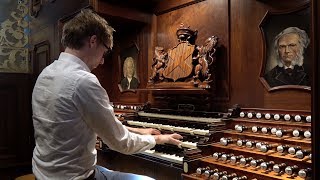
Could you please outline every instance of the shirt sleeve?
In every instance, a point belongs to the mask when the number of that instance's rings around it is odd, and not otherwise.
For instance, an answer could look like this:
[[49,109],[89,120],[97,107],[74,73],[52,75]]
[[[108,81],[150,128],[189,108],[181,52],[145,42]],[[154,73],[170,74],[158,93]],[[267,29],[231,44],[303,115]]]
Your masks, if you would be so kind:
[[156,143],[154,137],[150,135],[141,135],[130,132],[125,127],[115,116],[112,105],[110,105],[108,96],[106,91],[100,84],[98,80],[95,76],[90,74],[83,77],[78,81],[73,98],[75,104],[84,120],[87,124],[103,141],[110,148],[116,151],[126,154],[131,154],[141,152],[150,149],[155,146]]

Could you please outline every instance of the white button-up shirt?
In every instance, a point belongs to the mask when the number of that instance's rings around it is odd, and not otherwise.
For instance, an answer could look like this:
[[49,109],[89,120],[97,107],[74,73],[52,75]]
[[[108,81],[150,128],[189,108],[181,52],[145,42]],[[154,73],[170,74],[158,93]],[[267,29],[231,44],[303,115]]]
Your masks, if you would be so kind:
[[110,105],[107,93],[101,85],[95,75],[91,73],[86,64],[80,59],[68,53],[61,53],[58,60],[54,61],[52,64],[45,68],[39,76],[35,85],[32,96],[33,121],[36,145],[34,149],[32,162],[33,166],[33,172],[37,178],[41,180],[54,179],[60,180],[65,179],[82,179],[86,178],[92,174],[96,161],[96,154],[95,144],[97,135],[112,149],[127,154],[142,152],[155,146],[155,139],[150,135],[140,135],[129,132],[114,115],[113,109]]

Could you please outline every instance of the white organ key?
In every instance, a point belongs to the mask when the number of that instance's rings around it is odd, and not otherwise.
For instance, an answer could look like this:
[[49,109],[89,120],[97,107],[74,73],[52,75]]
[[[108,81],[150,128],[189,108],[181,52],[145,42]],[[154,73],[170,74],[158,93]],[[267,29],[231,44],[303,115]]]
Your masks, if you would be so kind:
[[202,135],[207,135],[211,132],[208,130],[195,129],[196,130],[193,130],[194,135],[195,134]]
[[173,127],[173,131],[177,131],[181,132],[190,133],[192,134],[193,133],[193,129],[192,128],[184,127]]
[[196,149],[197,147],[197,143],[194,143],[186,141],[184,142],[183,142],[179,145],[182,147],[191,148],[192,149]]
[[164,130],[174,131],[173,130],[174,127],[170,125],[161,125],[160,128]]
[[182,164],[183,160],[183,157],[178,156],[164,153],[158,152],[157,152],[154,150],[147,150],[143,152],[140,154],[144,154],[147,155],[161,159],[172,162],[179,164]]
[[127,122],[129,125],[142,126],[143,128],[144,124],[143,122],[135,121],[127,121]]
[[145,123],[145,127],[153,128],[158,129],[160,129],[161,124],[147,123]]

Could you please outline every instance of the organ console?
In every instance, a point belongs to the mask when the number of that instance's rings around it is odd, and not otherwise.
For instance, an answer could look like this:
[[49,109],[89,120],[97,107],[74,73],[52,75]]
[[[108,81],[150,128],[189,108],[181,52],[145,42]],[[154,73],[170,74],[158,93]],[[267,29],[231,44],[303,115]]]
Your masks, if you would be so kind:
[[183,179],[206,179],[209,177],[199,176],[195,177],[193,169],[197,167],[204,167],[208,166],[212,169],[219,169],[219,171],[209,175],[210,179],[261,179],[265,180],[278,179],[299,179],[311,178],[311,135],[310,131],[311,127],[310,123],[311,119],[310,112],[302,111],[278,110],[273,110],[249,108],[244,108],[239,111],[238,116],[232,117],[226,124],[227,129],[222,131],[219,142],[212,141],[209,147],[203,148],[201,153],[202,157],[189,162],[185,162],[184,166],[189,168],[184,169]]

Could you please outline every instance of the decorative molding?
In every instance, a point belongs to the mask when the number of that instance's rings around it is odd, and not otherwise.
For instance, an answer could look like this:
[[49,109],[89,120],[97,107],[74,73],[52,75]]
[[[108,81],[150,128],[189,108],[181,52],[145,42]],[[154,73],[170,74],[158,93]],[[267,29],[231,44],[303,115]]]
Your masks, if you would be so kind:
[[44,4],[51,3],[55,2],[55,0],[31,0],[30,13],[31,16],[36,18],[38,16],[39,12]]
[[23,73],[27,73],[30,71],[29,56],[28,46],[29,38],[29,15],[28,17],[29,10],[28,6],[29,0],[19,0],[16,5],[17,5],[16,9],[9,14],[7,19],[2,22],[1,21],[0,38],[0,72]]
[[50,64],[50,44],[48,40],[41,42],[35,45],[33,51],[33,74],[37,75],[41,73],[41,72],[46,66]]

